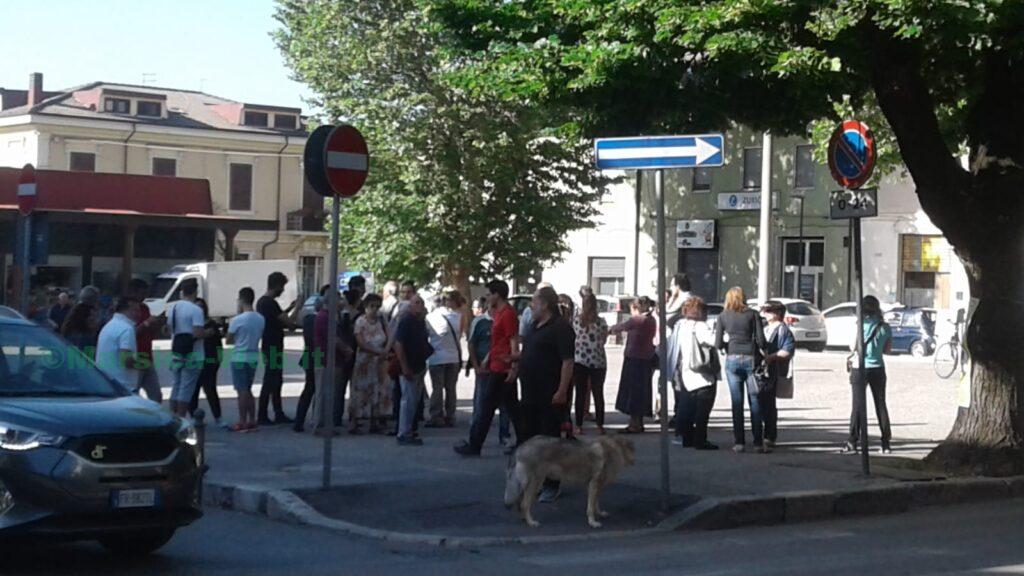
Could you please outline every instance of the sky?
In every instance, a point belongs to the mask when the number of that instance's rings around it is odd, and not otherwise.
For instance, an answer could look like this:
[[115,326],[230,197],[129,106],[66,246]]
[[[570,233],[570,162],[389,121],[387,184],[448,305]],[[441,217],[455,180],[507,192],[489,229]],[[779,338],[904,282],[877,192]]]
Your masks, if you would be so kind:
[[59,90],[99,80],[124,83],[197,90],[238,101],[257,104],[297,107],[310,112],[302,98],[312,95],[305,86],[290,79],[290,72],[269,33],[279,26],[273,18],[274,0],[42,0],[32,1],[0,0],[0,88],[26,89],[30,72],[42,72],[45,90]]

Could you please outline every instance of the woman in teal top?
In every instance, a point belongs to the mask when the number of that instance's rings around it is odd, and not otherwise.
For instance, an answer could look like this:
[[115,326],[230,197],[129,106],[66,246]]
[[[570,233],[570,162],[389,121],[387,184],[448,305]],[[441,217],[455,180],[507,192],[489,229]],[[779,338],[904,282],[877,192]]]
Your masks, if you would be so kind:
[[[858,387],[863,385],[870,387],[881,432],[881,451],[885,454],[891,453],[891,429],[885,393],[887,379],[883,354],[891,351],[892,343],[892,329],[883,319],[878,299],[873,296],[867,296],[861,301],[864,315],[865,361],[865,378],[861,385],[858,362],[854,354],[850,379],[853,396],[853,407],[850,419],[849,437],[844,450],[845,454],[857,452],[860,433],[858,413],[862,409],[860,405],[861,391]],[[856,342],[851,348],[856,351]]]

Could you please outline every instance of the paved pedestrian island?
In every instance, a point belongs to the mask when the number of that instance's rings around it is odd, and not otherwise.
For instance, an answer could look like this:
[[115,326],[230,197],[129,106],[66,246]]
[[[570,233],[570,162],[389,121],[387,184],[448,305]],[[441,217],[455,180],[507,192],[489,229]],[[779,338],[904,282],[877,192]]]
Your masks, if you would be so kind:
[[[542,526],[532,530],[503,505],[507,460],[497,443],[495,427],[480,458],[460,458],[451,448],[468,435],[469,401],[460,402],[460,420],[456,429],[422,429],[424,446],[399,446],[391,436],[342,434],[333,441],[332,489],[321,491],[322,439],[281,426],[240,434],[212,428],[208,436],[208,503],[261,513],[287,521],[308,523],[364,535],[410,541],[483,543],[551,538],[588,538],[625,532],[668,530],[684,526],[717,527],[814,519],[848,514],[898,512],[916,505],[1023,495],[1022,485],[998,481],[964,495],[958,486],[947,488],[943,475],[925,470],[921,459],[946,434],[955,414],[955,386],[930,377],[931,365],[909,360],[892,362],[889,394],[894,433],[892,457],[872,453],[872,476],[862,476],[859,457],[839,454],[848,432],[849,388],[839,355],[807,355],[797,382],[797,399],[780,402],[779,444],[774,454],[734,453],[725,386],[720,387],[709,438],[722,450],[703,452],[670,446],[671,497],[669,510],[661,509],[660,439],[653,424],[645,434],[630,436],[637,448],[637,462],[604,491],[602,505],[611,515],[597,531],[586,524],[584,487],[568,486],[556,503],[537,503],[533,513]],[[609,434],[626,424],[624,417],[609,413]],[[878,429],[872,420],[873,439]]]

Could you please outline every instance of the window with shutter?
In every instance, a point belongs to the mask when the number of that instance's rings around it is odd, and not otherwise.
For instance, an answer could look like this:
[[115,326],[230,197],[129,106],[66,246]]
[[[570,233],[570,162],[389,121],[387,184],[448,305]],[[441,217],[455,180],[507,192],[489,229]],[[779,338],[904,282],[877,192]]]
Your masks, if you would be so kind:
[[248,212],[252,210],[252,174],[253,166],[250,164],[230,163],[229,186],[230,191],[229,206],[229,210]]

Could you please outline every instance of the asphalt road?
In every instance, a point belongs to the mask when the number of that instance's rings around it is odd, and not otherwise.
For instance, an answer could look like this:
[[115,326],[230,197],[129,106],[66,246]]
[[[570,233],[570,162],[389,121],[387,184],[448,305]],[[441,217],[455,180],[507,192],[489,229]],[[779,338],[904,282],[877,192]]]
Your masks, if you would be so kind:
[[682,533],[600,542],[460,550],[406,546],[342,536],[316,529],[274,523],[266,519],[213,510],[192,527],[182,530],[166,548],[150,558],[132,561],[112,556],[90,543],[20,548],[0,554],[0,573],[7,575],[101,575],[121,574],[170,575],[383,574],[419,575],[490,574],[680,575],[869,574],[1024,574],[1024,500],[1005,502],[919,511],[913,514],[789,526],[751,528],[731,531]]

